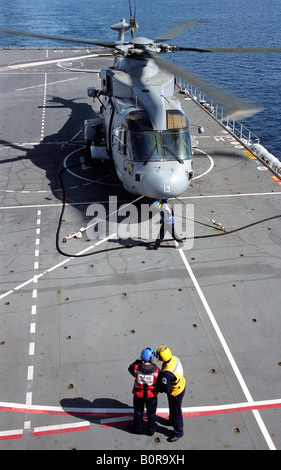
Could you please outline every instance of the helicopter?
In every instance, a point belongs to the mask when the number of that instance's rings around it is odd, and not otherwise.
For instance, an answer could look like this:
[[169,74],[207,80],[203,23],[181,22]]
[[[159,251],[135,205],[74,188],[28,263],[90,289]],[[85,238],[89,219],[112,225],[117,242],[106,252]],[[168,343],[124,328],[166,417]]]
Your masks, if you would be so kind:
[[[101,84],[100,90],[89,86],[87,92],[89,97],[100,100],[100,112],[97,118],[84,121],[84,135],[92,160],[113,160],[118,178],[128,192],[152,199],[165,200],[179,196],[187,190],[193,178],[193,150],[188,118],[181,108],[180,102],[175,93],[175,77],[179,77],[194,85],[206,94],[214,101],[222,104],[226,117],[243,119],[261,111],[256,105],[246,100],[232,96],[190,72],[170,62],[159,57],[160,54],[181,51],[193,51],[201,53],[266,53],[281,52],[281,48],[205,48],[181,47],[169,44],[171,40],[185,30],[205,21],[199,20],[188,20],[153,39],[135,36],[138,26],[136,19],[136,2],[133,15],[130,0],[129,0],[130,18],[129,24],[124,18],[118,23],[111,25],[111,29],[118,33],[118,39],[113,42],[89,40],[45,35],[41,34],[0,29],[3,33],[51,39],[100,46],[110,49],[115,57],[111,67],[104,67],[99,70],[86,70],[87,72],[99,73]],[[131,29],[131,41],[125,41],[125,33]],[[85,70],[77,69],[70,69],[81,72]]]

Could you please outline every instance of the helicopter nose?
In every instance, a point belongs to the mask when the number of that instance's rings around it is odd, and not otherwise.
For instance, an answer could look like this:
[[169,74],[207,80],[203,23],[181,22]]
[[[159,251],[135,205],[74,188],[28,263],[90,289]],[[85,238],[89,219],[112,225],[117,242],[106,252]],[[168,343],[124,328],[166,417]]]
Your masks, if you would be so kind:
[[161,171],[150,172],[143,176],[143,186],[146,197],[157,199],[167,199],[172,197],[176,197],[180,195],[187,189],[189,185],[189,181],[188,176],[185,171],[181,172],[173,171],[175,172],[159,170]]

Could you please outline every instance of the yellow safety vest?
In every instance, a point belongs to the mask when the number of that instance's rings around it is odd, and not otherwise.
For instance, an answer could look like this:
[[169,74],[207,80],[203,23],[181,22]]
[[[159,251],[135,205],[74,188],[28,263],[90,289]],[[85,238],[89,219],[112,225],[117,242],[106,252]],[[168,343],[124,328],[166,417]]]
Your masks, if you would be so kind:
[[172,356],[171,360],[168,362],[163,364],[162,369],[163,372],[166,371],[173,373],[176,377],[176,379],[172,384],[172,389],[171,387],[170,395],[176,396],[180,394],[184,389],[186,384],[186,381],[183,375],[183,368],[181,363],[178,357],[174,356]]

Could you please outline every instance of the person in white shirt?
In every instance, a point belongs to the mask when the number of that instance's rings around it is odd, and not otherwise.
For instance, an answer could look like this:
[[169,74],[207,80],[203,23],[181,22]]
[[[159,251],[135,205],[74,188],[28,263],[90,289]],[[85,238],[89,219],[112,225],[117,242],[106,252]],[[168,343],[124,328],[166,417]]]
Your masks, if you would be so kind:
[[178,235],[175,230],[174,225],[174,212],[172,207],[165,201],[162,202],[156,201],[152,205],[153,208],[159,210],[161,218],[159,222],[157,222],[161,224],[160,231],[155,242],[153,249],[157,250],[162,242],[164,238],[166,232],[168,232],[178,243],[177,249],[183,247],[183,241]]

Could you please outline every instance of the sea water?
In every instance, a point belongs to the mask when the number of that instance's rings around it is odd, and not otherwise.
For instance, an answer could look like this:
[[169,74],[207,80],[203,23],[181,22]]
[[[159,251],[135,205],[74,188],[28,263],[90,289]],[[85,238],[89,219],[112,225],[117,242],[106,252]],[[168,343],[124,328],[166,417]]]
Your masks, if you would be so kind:
[[[151,38],[155,38],[184,20],[193,19],[206,21],[186,31],[170,42],[179,46],[198,47],[281,47],[281,30],[280,26],[281,0],[153,0],[136,0],[136,19],[139,25],[137,35]],[[226,91],[255,102],[264,110],[242,123],[260,138],[261,143],[271,153],[281,160],[280,134],[281,130],[280,110],[281,106],[280,88],[281,78],[281,54],[204,54],[193,52],[179,52],[165,56],[170,60],[219,86]],[[117,39],[117,34],[110,29],[110,25],[118,22],[122,17],[129,21],[129,0],[18,0],[0,0],[0,27],[46,34],[98,40],[113,41]],[[32,38],[0,34],[0,47],[70,47],[69,43]],[[127,31],[125,38],[129,40],[131,36]],[[134,12],[134,0],[130,1]]]

